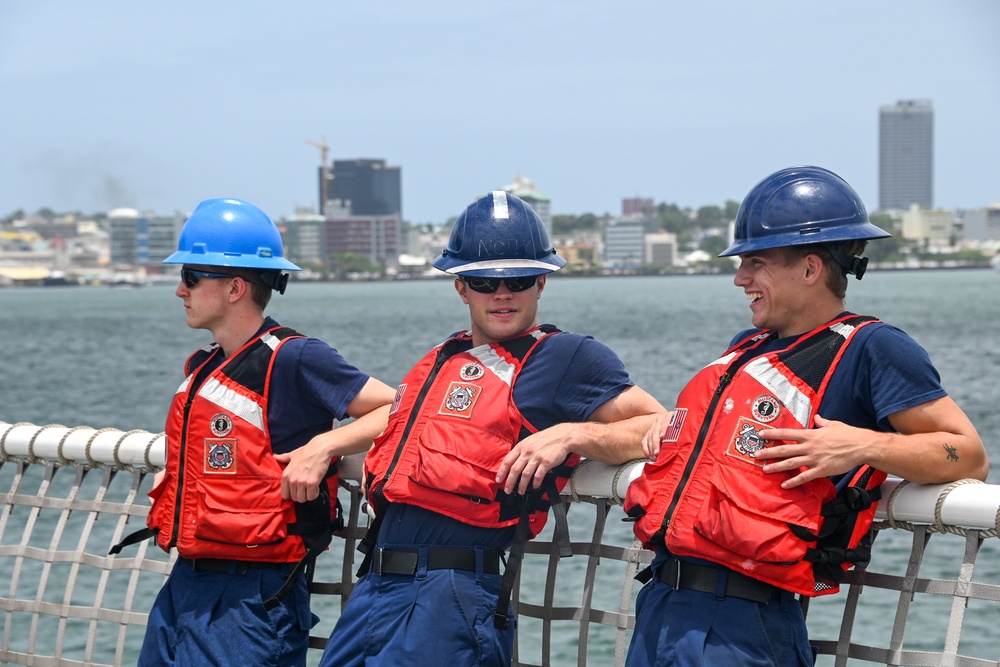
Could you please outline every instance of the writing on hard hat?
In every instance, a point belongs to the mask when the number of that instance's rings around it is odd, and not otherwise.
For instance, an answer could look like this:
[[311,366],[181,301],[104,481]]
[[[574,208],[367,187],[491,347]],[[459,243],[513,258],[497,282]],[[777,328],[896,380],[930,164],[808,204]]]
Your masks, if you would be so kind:
[[779,170],[757,183],[744,198],[736,217],[733,244],[718,256],[723,257],[773,248],[807,244],[821,244],[855,240],[868,240],[888,237],[892,235],[870,222],[861,199],[850,185],[838,175],[824,168],[812,166],[799,166]]
[[558,270],[566,265],[566,260],[558,255],[549,240],[547,232],[539,216],[526,202],[506,191],[498,190],[478,199],[466,208],[454,224],[447,247],[433,262],[433,266],[448,273],[476,277],[513,277],[543,274]]

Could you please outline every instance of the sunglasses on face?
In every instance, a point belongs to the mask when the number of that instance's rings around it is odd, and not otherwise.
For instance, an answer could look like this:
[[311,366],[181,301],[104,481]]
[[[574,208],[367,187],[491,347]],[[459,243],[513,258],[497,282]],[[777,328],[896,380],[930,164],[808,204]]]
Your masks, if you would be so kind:
[[210,272],[195,270],[194,269],[182,268],[180,272],[181,281],[189,289],[194,288],[198,283],[201,278],[233,278],[234,276],[230,274]]
[[537,275],[528,276],[499,278],[473,277],[463,277],[462,279],[470,289],[476,292],[485,294],[494,293],[498,290],[502,281],[506,285],[508,290],[512,292],[520,292],[528,289],[535,285],[538,277]]

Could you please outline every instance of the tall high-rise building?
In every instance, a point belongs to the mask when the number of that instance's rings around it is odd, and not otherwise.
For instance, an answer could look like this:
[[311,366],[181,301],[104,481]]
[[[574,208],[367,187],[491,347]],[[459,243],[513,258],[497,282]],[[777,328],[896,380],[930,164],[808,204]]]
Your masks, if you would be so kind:
[[912,203],[926,209],[933,209],[933,106],[929,100],[900,100],[893,106],[882,106],[879,113],[879,210],[908,210]]
[[329,172],[329,180],[324,184],[324,171],[322,166],[319,171],[320,188],[327,187],[327,196],[325,200],[328,204],[338,200],[355,216],[397,216],[402,218],[401,205],[401,167],[387,166],[384,159],[352,159],[350,160],[334,160],[332,168]]

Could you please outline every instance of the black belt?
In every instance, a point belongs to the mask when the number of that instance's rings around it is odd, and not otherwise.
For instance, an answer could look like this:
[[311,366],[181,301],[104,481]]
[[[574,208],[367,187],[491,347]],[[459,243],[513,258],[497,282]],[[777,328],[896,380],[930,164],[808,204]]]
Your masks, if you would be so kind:
[[[371,572],[379,574],[415,575],[418,570],[419,550],[415,548],[376,548],[372,554]],[[427,549],[427,570],[450,569],[477,572],[476,550],[471,548],[431,547]],[[500,574],[501,553],[494,551],[482,551],[482,572],[486,574]]]
[[241,576],[245,575],[249,570],[258,569],[270,569],[291,571],[297,563],[253,561],[248,561],[225,559],[199,558],[200,559],[179,558],[197,572],[206,572],[230,574]]
[[725,574],[727,578],[724,595],[753,601],[765,604],[784,598],[793,598],[793,593],[735,571],[719,567],[708,566],[674,560],[667,560],[659,568],[657,575],[658,580],[669,585],[677,590],[688,589],[715,594],[719,577]]

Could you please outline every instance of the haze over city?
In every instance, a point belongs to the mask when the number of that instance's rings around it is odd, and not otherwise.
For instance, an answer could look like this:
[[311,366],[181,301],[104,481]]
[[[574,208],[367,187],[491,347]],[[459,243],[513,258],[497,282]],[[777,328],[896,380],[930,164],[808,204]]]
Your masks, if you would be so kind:
[[402,168],[403,218],[414,223],[446,221],[480,193],[509,184],[518,173],[552,199],[552,213],[618,213],[622,197],[640,196],[691,207],[740,199],[758,179],[780,167],[805,163],[820,164],[844,175],[873,210],[878,196],[878,109],[902,99],[930,99],[935,109],[934,205],[941,208],[975,208],[1000,200],[995,156],[1000,154],[1000,5],[992,0],[807,3],[779,0],[754,3],[706,2],[688,6],[649,0],[611,4],[594,0],[487,3],[432,0],[426,3],[192,2],[153,4],[113,0],[95,5],[61,0],[38,4],[0,0],[0,217],[18,209],[96,212],[124,206],[160,212],[189,211],[204,197],[233,196],[255,202],[276,218],[316,204],[320,152],[309,141],[327,141],[330,159],[379,158]]

